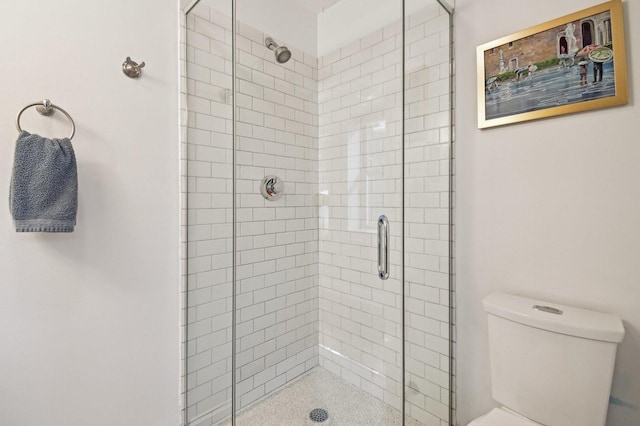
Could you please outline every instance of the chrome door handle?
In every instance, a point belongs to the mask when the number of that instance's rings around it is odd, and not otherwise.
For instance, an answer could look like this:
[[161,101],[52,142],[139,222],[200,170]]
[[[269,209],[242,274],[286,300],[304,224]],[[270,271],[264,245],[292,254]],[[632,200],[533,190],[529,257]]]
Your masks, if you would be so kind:
[[378,274],[380,279],[385,280],[389,278],[389,246],[388,242],[389,234],[389,223],[387,218],[385,215],[381,215],[378,220]]

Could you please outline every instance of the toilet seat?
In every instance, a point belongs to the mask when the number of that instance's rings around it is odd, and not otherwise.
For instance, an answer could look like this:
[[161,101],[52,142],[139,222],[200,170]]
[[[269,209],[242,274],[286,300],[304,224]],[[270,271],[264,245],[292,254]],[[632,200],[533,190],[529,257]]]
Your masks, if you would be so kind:
[[541,424],[534,422],[507,410],[503,408],[495,408],[488,413],[477,418],[468,424],[468,426],[542,426]]

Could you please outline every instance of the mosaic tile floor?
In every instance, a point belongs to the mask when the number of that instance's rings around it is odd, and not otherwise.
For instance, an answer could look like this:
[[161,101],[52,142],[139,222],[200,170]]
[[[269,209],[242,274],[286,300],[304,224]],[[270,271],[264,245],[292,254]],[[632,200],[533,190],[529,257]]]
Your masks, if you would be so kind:
[[[377,426],[402,426],[401,413],[365,392],[339,378],[321,367],[317,367],[267,398],[253,405],[238,415],[237,426]],[[321,423],[312,422],[309,417],[309,412],[315,408],[323,408],[329,411],[329,419]],[[417,426],[420,424],[407,420],[407,426]],[[230,426],[229,422],[223,426]]]

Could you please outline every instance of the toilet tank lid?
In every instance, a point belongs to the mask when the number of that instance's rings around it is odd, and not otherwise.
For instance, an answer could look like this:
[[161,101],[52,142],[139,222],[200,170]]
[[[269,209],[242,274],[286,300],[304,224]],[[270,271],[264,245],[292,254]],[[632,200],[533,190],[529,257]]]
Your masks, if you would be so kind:
[[533,327],[568,335],[595,340],[620,343],[623,339],[625,332],[622,322],[617,316],[538,300],[520,297],[502,293],[493,293],[482,300],[486,312],[507,319]]

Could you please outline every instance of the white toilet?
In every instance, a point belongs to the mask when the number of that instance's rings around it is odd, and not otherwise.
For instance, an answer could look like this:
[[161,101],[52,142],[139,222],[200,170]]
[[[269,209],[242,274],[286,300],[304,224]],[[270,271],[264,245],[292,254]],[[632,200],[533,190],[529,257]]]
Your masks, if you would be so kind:
[[492,397],[504,407],[495,409],[469,423],[469,426],[604,426],[606,419],[617,345],[623,338],[625,333],[621,320],[616,316],[499,293],[495,293],[485,298],[483,302],[488,319],[491,366]]

